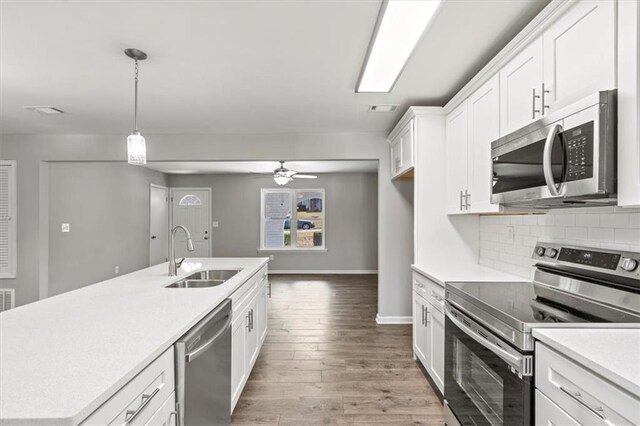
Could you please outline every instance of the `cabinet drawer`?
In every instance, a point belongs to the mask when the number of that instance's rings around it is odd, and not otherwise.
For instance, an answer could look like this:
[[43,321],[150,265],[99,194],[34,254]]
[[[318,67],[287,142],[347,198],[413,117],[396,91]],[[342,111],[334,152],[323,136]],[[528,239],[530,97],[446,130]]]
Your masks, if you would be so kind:
[[413,285],[414,291],[424,298],[428,302],[442,312],[444,308],[444,303],[445,291],[444,287],[416,272],[413,272]]
[[84,421],[82,425],[121,425],[127,423],[133,425],[144,425],[161,406],[174,391],[174,350],[173,346],[168,349],[123,387]]
[[162,405],[153,415],[145,425],[146,426],[175,426],[177,422],[177,417],[178,413],[176,410],[175,392],[173,392]]
[[580,424],[550,400],[537,389],[535,392],[535,424],[538,426],[553,426],[557,425],[572,426],[580,426]]
[[572,360],[559,354],[540,342],[536,342],[535,351],[535,379],[536,387],[547,397],[581,424],[598,425],[640,425],[640,399],[619,388],[610,382]]
[[253,296],[253,293],[257,290],[257,286],[263,279],[266,280],[268,270],[266,265],[257,272],[257,273],[253,275],[239,288],[231,295],[232,307],[234,316],[245,307],[246,304],[250,301]]

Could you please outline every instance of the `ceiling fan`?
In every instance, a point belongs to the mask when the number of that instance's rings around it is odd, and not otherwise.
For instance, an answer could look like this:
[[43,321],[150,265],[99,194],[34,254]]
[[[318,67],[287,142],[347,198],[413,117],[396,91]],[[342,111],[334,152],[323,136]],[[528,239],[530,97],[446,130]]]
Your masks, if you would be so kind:
[[314,179],[318,177],[314,175],[300,174],[295,171],[288,169],[284,167],[284,161],[279,161],[281,166],[274,170],[273,176],[274,180],[277,184],[282,186],[285,185],[293,179],[295,178],[310,179]]

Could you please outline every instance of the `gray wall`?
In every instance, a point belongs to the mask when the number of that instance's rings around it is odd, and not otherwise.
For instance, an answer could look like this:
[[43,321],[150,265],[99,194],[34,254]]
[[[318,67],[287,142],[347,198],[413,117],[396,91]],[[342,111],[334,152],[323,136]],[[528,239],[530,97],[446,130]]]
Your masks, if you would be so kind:
[[[324,188],[326,200],[326,252],[292,253],[273,252],[275,257],[268,267],[273,270],[294,271],[303,270],[350,271],[377,270],[377,173],[336,173],[332,174],[319,174],[317,179],[310,181],[295,180],[286,185],[291,188]],[[278,188],[271,177],[236,174],[211,174],[207,175],[170,175],[170,187],[212,187],[212,221],[219,221],[219,227],[212,230],[213,246],[213,256],[246,257],[261,255],[257,250],[260,243],[260,188]]]
[[[228,160],[329,160],[350,159],[379,160],[378,189],[378,314],[382,316],[411,316],[411,265],[413,258],[412,230],[413,206],[390,180],[389,147],[384,133],[291,133],[287,134],[192,134],[186,135],[146,134],[149,161]],[[47,186],[46,161],[123,161],[126,157],[126,133],[112,135],[54,135],[0,134],[0,158],[17,160],[18,214],[17,223],[18,245],[18,267],[16,280],[0,280],[0,287],[16,288],[16,303],[21,304],[35,301],[47,293],[48,245]]]
[[[50,163],[49,167],[49,270],[48,295],[52,296],[115,277],[115,267],[119,266],[119,274],[126,274],[149,266],[149,187],[151,183],[167,186],[167,175],[140,167],[132,167],[125,163]],[[70,223],[71,233],[61,233],[61,223]]]

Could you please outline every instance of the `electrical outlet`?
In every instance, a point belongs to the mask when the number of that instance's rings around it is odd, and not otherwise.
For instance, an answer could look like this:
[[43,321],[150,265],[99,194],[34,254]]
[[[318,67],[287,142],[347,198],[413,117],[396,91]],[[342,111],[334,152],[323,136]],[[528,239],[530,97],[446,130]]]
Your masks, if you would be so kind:
[[507,226],[507,242],[510,243],[514,243],[515,233],[514,226]]
[[269,257],[269,258],[272,262],[275,258],[275,255],[274,254],[270,254]]
[[114,271],[115,274],[119,274],[119,266],[115,266]]
[[69,233],[70,231],[70,224],[66,223],[63,223],[61,226],[61,232],[65,233]]

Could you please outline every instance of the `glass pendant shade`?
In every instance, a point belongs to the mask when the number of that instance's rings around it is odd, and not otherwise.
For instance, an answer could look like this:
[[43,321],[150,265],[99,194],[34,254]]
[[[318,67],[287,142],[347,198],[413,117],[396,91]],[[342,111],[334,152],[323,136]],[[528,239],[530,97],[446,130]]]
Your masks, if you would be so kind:
[[146,164],[146,144],[145,139],[139,132],[135,132],[128,136],[127,140],[128,162],[129,164],[138,165],[142,165]]
[[287,184],[291,179],[290,177],[282,175],[276,175],[275,177],[274,175],[274,180],[278,185],[282,186]]

